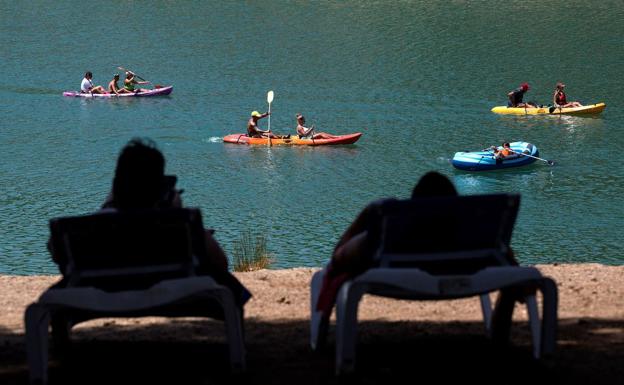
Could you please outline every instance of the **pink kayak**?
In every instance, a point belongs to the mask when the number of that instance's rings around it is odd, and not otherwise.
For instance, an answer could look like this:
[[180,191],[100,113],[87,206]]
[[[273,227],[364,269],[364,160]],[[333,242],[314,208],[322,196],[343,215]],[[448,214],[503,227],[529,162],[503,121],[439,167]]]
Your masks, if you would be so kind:
[[144,97],[159,96],[168,95],[172,92],[173,86],[165,86],[163,87],[155,88],[144,92],[128,93],[124,93],[117,95],[113,93],[103,94],[98,94],[84,93],[77,91],[67,91],[63,92],[63,96],[72,97],[82,97],[89,98],[93,97],[108,98],[115,97],[113,98],[122,97]]

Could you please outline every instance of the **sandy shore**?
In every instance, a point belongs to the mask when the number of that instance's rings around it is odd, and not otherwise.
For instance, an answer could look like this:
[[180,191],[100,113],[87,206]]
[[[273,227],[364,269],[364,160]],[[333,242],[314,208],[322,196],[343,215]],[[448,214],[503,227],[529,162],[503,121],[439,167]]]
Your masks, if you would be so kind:
[[[346,379],[333,377],[333,337],[329,341],[329,349],[321,354],[312,353],[308,347],[309,281],[314,269],[266,270],[236,274],[254,295],[246,307],[246,337],[249,371],[244,376],[232,377],[228,374],[222,326],[219,322],[200,319],[170,319],[156,318],[96,320],[75,328],[73,348],[63,357],[53,354],[50,361],[51,383],[190,383],[205,384],[238,382],[252,384],[314,384],[346,382],[372,384],[398,382],[407,376],[416,379],[432,376],[440,378],[438,382],[477,381],[488,383],[517,383],[616,384],[624,381],[624,266],[582,265],[541,265],[537,267],[558,282],[560,300],[559,313],[560,325],[558,351],[553,360],[535,363],[530,357],[530,343],[524,307],[517,306],[511,348],[497,352],[483,336],[478,299],[426,302],[399,301],[366,296],[360,308],[361,329],[357,374]],[[22,322],[24,308],[59,277],[53,276],[0,276],[0,383],[27,383]]]

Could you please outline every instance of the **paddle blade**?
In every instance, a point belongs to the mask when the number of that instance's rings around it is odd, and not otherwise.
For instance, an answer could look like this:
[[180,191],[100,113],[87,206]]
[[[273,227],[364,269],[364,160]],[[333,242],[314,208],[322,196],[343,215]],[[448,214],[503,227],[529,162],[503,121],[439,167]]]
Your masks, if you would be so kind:
[[271,89],[271,91],[268,91],[267,96],[267,101],[269,104],[273,102],[274,97],[274,93]]

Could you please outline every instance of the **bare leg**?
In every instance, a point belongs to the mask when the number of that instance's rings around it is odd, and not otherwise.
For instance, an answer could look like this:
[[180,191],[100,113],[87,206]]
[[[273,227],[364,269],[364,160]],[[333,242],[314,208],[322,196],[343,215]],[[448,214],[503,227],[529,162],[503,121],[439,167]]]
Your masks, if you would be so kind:
[[321,132],[321,133],[316,134],[312,137],[315,139],[332,139],[337,137],[337,136],[326,133],[325,132]]
[[92,93],[105,94],[108,92],[101,86],[95,86],[97,87],[93,87],[91,90]]

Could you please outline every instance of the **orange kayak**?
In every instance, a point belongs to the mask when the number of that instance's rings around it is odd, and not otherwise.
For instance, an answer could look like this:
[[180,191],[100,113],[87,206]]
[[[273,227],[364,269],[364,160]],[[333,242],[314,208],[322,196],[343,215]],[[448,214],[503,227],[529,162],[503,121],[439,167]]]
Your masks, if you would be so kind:
[[[339,135],[334,138],[328,139],[314,139],[306,138],[300,139],[297,135],[293,135],[289,138],[271,138],[271,145],[305,145],[309,146],[330,145],[336,145],[353,144],[361,137],[362,133],[361,132],[343,135]],[[231,134],[224,137],[223,140],[226,143],[257,145],[267,145],[269,139],[264,137],[262,138],[251,138],[244,134]]]

